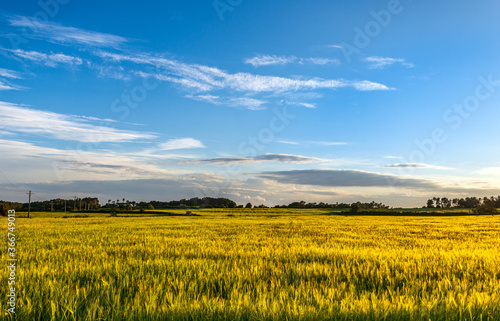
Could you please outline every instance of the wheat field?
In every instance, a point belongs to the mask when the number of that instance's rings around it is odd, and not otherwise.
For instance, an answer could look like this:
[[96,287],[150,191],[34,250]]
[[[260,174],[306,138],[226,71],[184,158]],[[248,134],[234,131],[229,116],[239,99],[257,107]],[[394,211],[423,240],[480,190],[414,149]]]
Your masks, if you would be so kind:
[[[18,267],[16,320],[500,320],[500,216],[442,217],[378,217],[330,215],[320,210],[298,211],[289,210],[275,211],[270,209],[250,213],[230,211],[195,211],[199,216],[182,217],[174,216],[55,218],[47,217],[19,218],[16,223]],[[5,268],[0,277],[0,307],[3,320],[15,319],[7,312],[7,272]],[[6,244],[2,244],[2,262],[7,261]],[[2,226],[7,234],[7,219],[2,219]]]

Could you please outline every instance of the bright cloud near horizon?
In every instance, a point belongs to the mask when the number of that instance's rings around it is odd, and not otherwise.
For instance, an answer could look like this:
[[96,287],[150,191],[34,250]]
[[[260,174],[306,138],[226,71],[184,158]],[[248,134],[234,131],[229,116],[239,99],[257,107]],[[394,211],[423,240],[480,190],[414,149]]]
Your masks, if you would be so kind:
[[27,189],[36,192],[35,200],[92,196],[102,199],[167,200],[195,197],[228,197],[241,204],[287,204],[294,201],[325,202],[377,201],[392,206],[422,206],[430,197],[500,196],[500,125],[500,68],[499,2],[489,0],[478,3],[463,1],[422,2],[408,1],[373,1],[312,3],[294,0],[287,2],[243,2],[222,13],[209,1],[130,4],[114,1],[70,2],[49,7],[33,3],[6,2],[0,5],[0,167],[0,200],[25,201]]

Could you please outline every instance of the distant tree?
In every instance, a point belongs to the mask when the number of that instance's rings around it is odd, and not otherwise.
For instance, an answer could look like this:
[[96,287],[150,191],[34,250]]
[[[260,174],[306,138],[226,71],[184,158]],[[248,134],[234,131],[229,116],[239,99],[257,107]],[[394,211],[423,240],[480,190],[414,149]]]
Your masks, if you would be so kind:
[[8,205],[4,203],[0,203],[0,216],[6,216],[8,215],[8,211],[9,209]]
[[486,203],[479,206],[474,209],[474,214],[487,215],[492,214],[490,215],[497,214],[498,214],[498,212],[496,208],[490,203]]
[[147,209],[150,210],[154,210],[155,209],[153,205],[152,204],[148,204]]
[[246,208],[252,208],[252,204],[251,203],[247,203],[245,207]]
[[433,199],[429,199],[427,202],[427,208],[434,208],[434,203]]
[[441,204],[443,208],[450,208],[451,206],[451,200],[447,199],[449,198],[443,197],[441,200]]
[[131,211],[132,210],[132,206],[129,204],[127,204],[126,209],[126,210]]
[[288,205],[289,208],[304,208],[306,207],[306,203],[305,201],[302,201],[298,202],[294,202]]
[[466,202],[468,203],[468,208],[476,208],[480,206],[481,204],[481,200],[476,197],[470,197],[466,198]]
[[361,209],[361,208],[360,204],[356,203],[353,203],[351,206],[351,213],[354,214],[358,213]]

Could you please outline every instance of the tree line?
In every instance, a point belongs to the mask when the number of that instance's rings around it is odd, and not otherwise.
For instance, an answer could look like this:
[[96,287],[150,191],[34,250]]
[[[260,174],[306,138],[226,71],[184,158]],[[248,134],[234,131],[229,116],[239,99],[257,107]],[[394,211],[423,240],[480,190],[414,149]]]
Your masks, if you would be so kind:
[[[36,212],[67,211],[97,211],[124,210],[145,209],[149,210],[160,209],[176,209],[201,208],[270,208],[265,205],[253,205],[249,202],[245,205],[237,205],[237,203],[227,198],[217,198],[209,197],[185,199],[169,201],[152,201],[148,202],[142,201],[138,202],[128,200],[124,198],[115,200],[108,199],[105,205],[100,205],[98,197],[87,197],[83,198],[63,199],[59,198],[50,200],[31,202],[31,210]],[[307,209],[318,208],[329,208],[336,209],[340,208],[373,209],[388,209],[389,207],[381,203],[377,203],[373,201],[364,203],[359,202],[353,203],[342,203],[337,202],[332,204],[321,202],[306,203],[305,201],[298,201],[285,205],[277,205],[273,208],[291,208],[296,209],[303,208]],[[6,208],[24,212],[28,210],[28,203],[0,201],[0,205],[5,205]]]
[[354,203],[341,203],[337,202],[333,204],[326,203],[322,202],[318,203],[314,202],[315,203],[306,203],[304,200],[299,202],[293,202],[288,205],[276,205],[275,208],[330,208],[339,209],[339,208],[343,209],[355,207],[359,207],[359,209],[386,209],[390,208],[382,203],[377,203],[373,201],[369,203],[367,202],[363,203],[358,201]]
[[[264,204],[253,206],[250,202],[245,205],[237,205],[237,203],[227,198],[217,198],[209,197],[185,199],[170,201],[160,201],[140,202],[125,200],[127,199],[108,200],[105,205],[100,205],[98,197],[75,198],[71,199],[63,199],[59,198],[50,200],[31,202],[31,211],[100,211],[123,210],[145,209],[149,210],[160,209],[214,208],[270,208]],[[436,197],[430,198],[422,208],[437,208],[448,209],[452,208],[471,209],[476,213],[482,214],[497,213],[497,208],[500,208],[500,196],[496,197],[485,197],[481,198],[475,197],[456,198]],[[361,210],[374,210],[378,209],[385,210],[390,207],[378,202],[333,203],[315,202],[296,201],[286,205],[275,205],[274,208],[309,209],[317,208],[348,209],[355,213]],[[28,210],[28,203],[24,203],[4,201],[0,201],[0,210],[2,213],[10,209],[23,212]]]
[[[39,201],[31,202],[31,211],[63,211],[92,210],[96,210],[100,208],[99,201],[97,197],[87,197],[85,198],[61,199],[61,198],[43,201]],[[10,209],[17,211],[28,211],[29,204],[27,203],[14,202],[4,201],[0,201],[0,205],[4,205]]]
[[426,204],[423,208],[440,208],[447,209],[451,208],[472,209],[477,213],[483,214],[492,213],[496,213],[498,208],[500,208],[500,196],[496,197],[485,197],[481,198],[476,197],[456,198],[438,197],[434,197],[428,200]]
[[237,203],[227,198],[217,198],[207,197],[201,198],[195,197],[195,198],[170,201],[161,201],[141,202],[137,203],[137,207],[147,207],[150,205],[156,208],[206,208],[237,208]]

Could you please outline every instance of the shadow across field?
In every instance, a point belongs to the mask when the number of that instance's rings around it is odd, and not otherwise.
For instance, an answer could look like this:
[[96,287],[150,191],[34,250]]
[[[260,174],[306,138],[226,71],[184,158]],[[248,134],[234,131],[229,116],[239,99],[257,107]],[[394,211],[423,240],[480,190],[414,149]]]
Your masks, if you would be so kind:
[[419,217],[444,217],[467,216],[491,216],[499,214],[475,214],[467,212],[450,212],[446,213],[430,212],[422,212],[400,211],[362,211],[357,213],[347,212],[333,212],[319,213],[315,215],[328,216],[389,216],[396,216]]
[[146,214],[153,214],[153,216],[175,216],[188,217],[193,216],[198,217],[203,216],[198,214],[192,213],[188,213],[184,214],[165,212],[149,212]]
[[[135,211],[123,211],[115,213],[109,213],[108,217],[117,217],[121,218],[134,217],[163,217],[167,216],[178,217],[201,217],[201,215],[193,213],[184,213],[186,214],[178,213],[165,212],[155,211],[157,212],[151,211],[145,212],[143,213]],[[80,214],[76,215],[65,215],[60,218],[94,218],[97,216],[91,216],[84,214]]]

